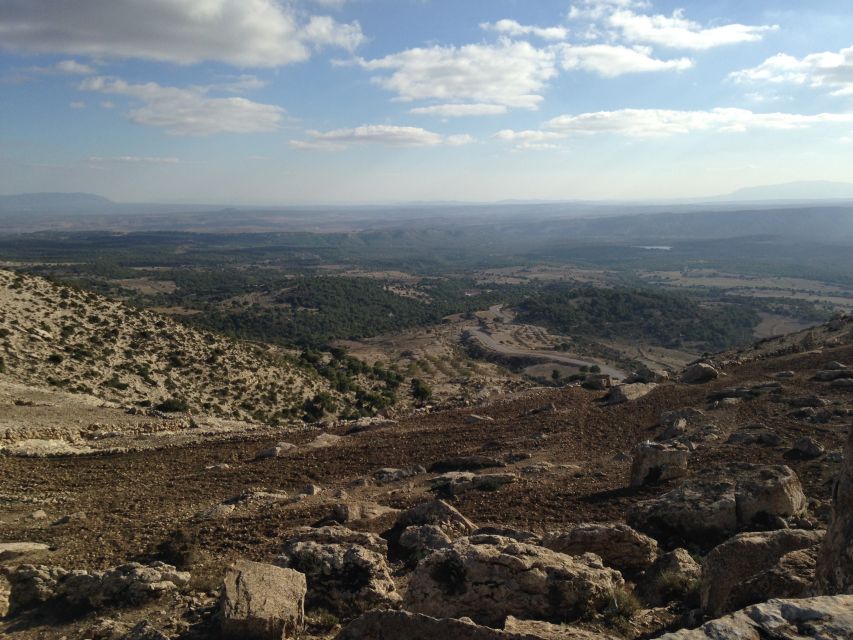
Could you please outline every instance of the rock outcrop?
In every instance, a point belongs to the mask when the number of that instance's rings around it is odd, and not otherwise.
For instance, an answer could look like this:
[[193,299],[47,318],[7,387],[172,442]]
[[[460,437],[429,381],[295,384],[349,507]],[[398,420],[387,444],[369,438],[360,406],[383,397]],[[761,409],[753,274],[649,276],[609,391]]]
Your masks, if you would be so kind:
[[245,560],[241,560],[227,570],[220,603],[220,616],[223,635],[234,638],[255,638],[259,640],[277,640],[298,636],[304,625],[304,607],[307,588],[305,575],[295,570]]
[[844,593],[853,593],[853,426],[849,431],[842,468],[833,488],[833,508],[830,524],[820,552],[816,572],[816,581],[818,592],[827,594]]
[[414,572],[404,602],[405,608],[418,613],[435,616],[468,617],[481,624],[498,627],[508,615],[526,618],[549,620],[570,620],[601,609],[608,603],[615,589],[622,587],[623,581],[619,573],[604,566],[599,557],[592,554],[574,557],[498,536],[477,536],[459,540],[451,547],[437,551],[420,563]]
[[801,515],[805,512],[807,501],[798,478],[791,468],[783,465],[769,466],[734,463],[684,482],[680,487],[659,497],[633,506],[628,513],[628,523],[636,529],[657,539],[677,543],[687,541],[705,545],[718,543],[740,529],[760,528],[772,519]]
[[567,531],[550,533],[543,536],[541,546],[568,555],[580,555],[590,552],[600,556],[605,565],[626,572],[635,572],[644,570],[653,564],[657,558],[658,546],[656,541],[625,524],[619,523],[606,524],[595,523],[578,525]]
[[706,623],[697,629],[680,631],[663,635],[658,640],[762,640],[767,639],[792,640],[813,640],[817,638],[825,640],[849,640],[853,635],[853,595],[833,596],[793,600],[773,600],[746,608],[733,614]]
[[176,570],[173,566],[160,562],[149,565],[130,563],[103,571],[67,570],[63,568],[40,565],[21,565],[6,573],[9,584],[9,613],[13,614],[49,602],[73,608],[97,608],[107,604],[116,605],[138,604],[147,600],[155,599],[168,592],[172,592],[189,583],[190,574]]
[[814,572],[814,559],[802,554],[790,557],[786,554],[818,546],[825,532],[783,529],[769,532],[751,532],[739,534],[713,549],[703,561],[701,587],[701,608],[706,615],[716,617],[769,598],[780,597],[800,597],[805,595],[813,580]]
[[644,442],[637,446],[634,455],[630,475],[630,486],[635,487],[674,479],[686,476],[688,472],[688,460],[691,453],[686,447],[652,442]]
[[334,640],[539,640],[612,640],[608,636],[573,627],[552,625],[544,622],[520,620],[509,617],[502,630],[479,625],[470,621],[451,618],[437,618],[407,611],[371,611],[350,623],[336,636]]
[[711,381],[719,377],[720,373],[715,367],[707,363],[699,362],[689,366],[683,371],[680,379],[682,383],[689,384],[699,384]]
[[307,600],[310,605],[323,607],[340,615],[356,615],[375,607],[393,605],[400,600],[385,557],[386,542],[374,534],[355,532],[343,527],[324,527],[319,529],[304,528],[294,532],[283,546],[283,553],[275,559],[277,565],[294,569],[305,574],[308,587]]
[[609,404],[619,404],[639,399],[650,393],[657,385],[653,383],[647,383],[637,382],[629,384],[620,384],[611,388],[605,400]]

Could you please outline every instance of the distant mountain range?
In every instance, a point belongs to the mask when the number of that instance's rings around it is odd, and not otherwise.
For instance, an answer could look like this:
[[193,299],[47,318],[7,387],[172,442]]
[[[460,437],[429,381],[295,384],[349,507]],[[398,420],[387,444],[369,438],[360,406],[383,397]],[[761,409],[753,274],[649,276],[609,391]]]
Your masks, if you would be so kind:
[[788,200],[799,201],[809,201],[835,199],[853,199],[853,183],[825,181],[801,181],[772,185],[757,186],[742,188],[730,193],[709,199],[713,201],[752,201],[775,202]]
[[44,192],[42,193],[28,193],[12,195],[0,195],[0,212],[17,213],[82,213],[87,212],[96,213],[110,211],[116,207],[116,203],[104,197],[89,193],[76,193]]
[[[703,203],[714,204],[749,202],[753,203],[806,202],[825,200],[853,200],[853,183],[825,181],[801,181],[771,185],[745,187],[727,194],[701,198],[694,198],[675,201],[603,201],[581,200],[563,201],[516,201],[510,200],[494,203],[433,202],[403,203],[396,205],[363,205],[355,207],[340,206],[296,207],[291,206],[273,207],[242,206],[236,208],[243,210],[284,210],[293,209],[306,210],[315,208],[333,210],[358,209],[407,209],[413,207],[424,210],[436,207],[521,207],[525,206],[562,207],[569,205],[575,207],[601,206],[617,208],[624,211],[625,207],[636,207],[640,209],[651,207],[672,207],[681,204],[695,206]],[[114,214],[182,212],[219,210],[228,205],[145,203],[118,203],[93,193],[76,193],[45,192],[8,195],[0,195],[0,214],[23,214],[32,213],[55,214]]]

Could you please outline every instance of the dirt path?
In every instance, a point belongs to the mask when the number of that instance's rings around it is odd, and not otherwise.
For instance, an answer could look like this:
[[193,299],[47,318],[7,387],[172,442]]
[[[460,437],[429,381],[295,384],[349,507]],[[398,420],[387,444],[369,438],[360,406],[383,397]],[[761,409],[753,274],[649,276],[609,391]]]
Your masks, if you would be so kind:
[[601,363],[582,360],[571,356],[548,351],[536,350],[528,350],[501,344],[490,336],[477,328],[469,327],[468,330],[471,336],[477,340],[485,348],[507,356],[535,358],[550,362],[572,365],[578,367],[587,367],[598,366],[603,373],[615,378],[623,379],[626,375],[624,371]]

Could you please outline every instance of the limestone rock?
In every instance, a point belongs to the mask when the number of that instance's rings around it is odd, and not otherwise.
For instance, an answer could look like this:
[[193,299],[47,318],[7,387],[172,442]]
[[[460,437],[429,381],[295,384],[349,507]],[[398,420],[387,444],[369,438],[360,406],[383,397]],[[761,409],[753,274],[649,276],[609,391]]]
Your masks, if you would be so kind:
[[653,564],[657,558],[658,546],[656,541],[625,524],[620,523],[606,524],[596,523],[592,524],[580,524],[565,532],[545,534],[540,545],[554,551],[573,556],[590,552],[598,555],[606,565],[622,571],[634,572],[644,570]]
[[136,604],[156,598],[168,592],[173,592],[189,583],[190,575],[162,562],[156,562],[150,565],[130,563],[101,572],[78,570],[69,571],[63,568],[40,565],[21,565],[6,574],[11,587],[9,601],[11,614],[55,599],[59,603],[78,608],[97,608],[107,604],[121,605]]
[[853,635],[853,594],[841,596],[786,600],[770,600],[761,604],[748,607],[736,613],[706,623],[697,629],[680,631],[663,635],[658,640],[762,640],[770,638],[782,640],[849,640]]
[[598,632],[594,632],[578,627],[564,624],[558,625],[536,620],[522,620],[509,615],[504,624],[504,631],[516,634],[528,634],[539,640],[615,640],[615,637]]
[[803,436],[794,443],[793,451],[805,458],[817,458],[825,453],[825,448],[817,441],[815,439],[808,436]]
[[630,487],[635,487],[669,480],[686,476],[688,472],[688,460],[691,453],[684,447],[651,442],[643,442],[636,448],[632,462],[630,482]]
[[657,385],[653,383],[638,383],[622,384],[612,387],[604,400],[610,404],[619,404],[636,400],[650,393]]
[[29,542],[9,542],[7,543],[0,543],[0,561],[6,561],[16,559],[20,557],[40,552],[48,551],[50,548],[48,544]]
[[820,552],[816,573],[816,582],[819,592],[828,594],[841,593],[853,593],[853,428],[850,428],[844,454],[844,462],[833,488],[833,508],[830,524]]
[[386,484],[406,479],[425,473],[426,469],[419,465],[400,469],[398,468],[382,468],[373,473],[373,477],[378,484]]
[[452,542],[451,538],[439,527],[435,525],[422,525],[408,527],[400,534],[398,544],[405,552],[410,564],[415,564],[435,550],[450,546]]
[[581,629],[533,621],[522,621],[511,617],[507,619],[504,630],[500,630],[476,624],[470,621],[451,618],[437,618],[407,611],[383,611],[375,610],[367,613],[350,623],[336,636],[335,640],[535,640],[612,640],[608,636],[592,633]]
[[256,460],[283,457],[296,448],[296,446],[290,443],[284,442],[280,442],[276,445],[262,450],[257,453],[255,457]]
[[758,519],[775,516],[786,517],[800,515],[806,510],[807,502],[799,479],[793,470],[783,465],[776,466],[772,465],[763,466],[744,464],[731,464],[726,467],[728,473],[737,479],[736,497],[738,523],[743,526],[748,526]]
[[703,545],[716,544],[738,530],[759,526],[776,517],[782,518],[801,515],[805,512],[807,502],[797,475],[788,466],[756,465],[741,463],[731,463],[719,469],[706,471],[694,478],[683,482],[681,486],[657,498],[634,505],[628,512],[628,523],[635,528],[659,540],[664,539],[670,542],[690,541]]
[[19,612],[42,604],[52,599],[55,595],[59,581],[67,575],[68,571],[61,567],[53,567],[42,565],[31,565],[25,564],[7,572],[6,577],[9,586],[8,607],[7,615],[13,615]]
[[0,619],[4,618],[9,612],[10,606],[11,586],[7,578],[2,574],[0,574]]
[[429,480],[433,490],[444,496],[459,495],[471,490],[495,490],[503,485],[516,482],[518,478],[514,473],[501,473],[475,474],[471,472],[448,472]]
[[346,524],[352,522],[375,520],[388,514],[397,513],[397,509],[381,505],[377,503],[364,501],[365,502],[348,502],[335,505],[332,510],[329,520],[342,524]]
[[294,569],[305,574],[308,586],[307,601],[312,605],[321,606],[341,615],[354,615],[379,606],[388,606],[397,603],[400,598],[386,562],[384,553],[386,542],[373,534],[350,531],[342,527],[324,527],[317,536],[305,530],[296,533],[284,545],[283,552],[276,560],[276,564]]
[[497,468],[507,466],[504,462],[487,456],[479,455],[471,455],[469,456],[459,456],[442,459],[430,465],[428,469],[429,472],[437,473],[459,471],[476,471],[489,468]]
[[143,565],[139,563],[128,563],[102,572],[72,571],[60,580],[56,593],[58,597],[75,607],[87,607],[95,609],[108,604],[137,604],[154,599],[188,584],[190,579],[190,573],[178,571],[173,566],[160,562],[156,562],[149,565]]
[[692,384],[699,384],[708,382],[719,377],[720,373],[717,369],[707,363],[699,362],[689,366],[682,372],[681,379],[681,383]]
[[663,605],[674,600],[683,601],[689,594],[691,590],[698,589],[702,569],[700,564],[683,548],[677,548],[672,551],[660,556],[650,568],[646,571],[638,588],[638,592],[645,600],[653,605]]
[[121,640],[170,640],[168,636],[157,629],[147,621],[143,620],[138,623],[128,630],[121,638]]
[[508,615],[524,618],[570,620],[606,607],[613,590],[624,585],[619,572],[605,567],[595,554],[573,557],[543,548],[496,536],[462,538],[449,548],[436,551],[421,563],[414,572],[404,602],[406,608],[414,612],[438,616],[469,617],[481,624],[499,626]]
[[297,637],[304,625],[304,607],[307,588],[305,575],[295,570],[244,560],[240,560],[227,570],[220,605],[220,614],[223,635],[236,638],[256,638],[262,640],[278,640],[289,637]]
[[779,581],[774,584],[768,579],[772,575],[766,575],[760,580],[756,580],[757,576],[771,571],[785,554],[820,544],[824,531],[809,531],[786,529],[768,532],[750,532],[737,535],[712,550],[703,561],[701,587],[701,606],[705,614],[714,617],[730,612],[770,597],[800,597],[811,581],[811,576],[806,580],[790,580],[777,574]]
[[711,479],[697,479],[684,482],[680,487],[657,498],[636,504],[628,510],[627,519],[629,525],[659,540],[682,542],[687,541],[703,544],[720,540],[737,529],[738,523],[734,481]]
[[459,511],[442,500],[437,500],[419,504],[412,508],[402,512],[397,519],[394,528],[400,533],[409,526],[420,525],[435,525],[439,527],[451,538],[467,535],[473,532],[477,527]]

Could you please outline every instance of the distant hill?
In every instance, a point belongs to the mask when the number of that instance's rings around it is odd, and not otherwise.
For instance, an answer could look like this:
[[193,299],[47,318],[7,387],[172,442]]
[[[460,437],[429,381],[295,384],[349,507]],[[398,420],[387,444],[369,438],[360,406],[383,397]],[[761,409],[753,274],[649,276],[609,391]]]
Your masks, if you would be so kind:
[[788,183],[748,187],[737,190],[731,193],[712,198],[712,200],[737,201],[776,201],[785,200],[808,201],[830,199],[853,199],[853,183],[825,181],[800,181]]
[[46,279],[0,270],[0,372],[5,380],[30,385],[47,385],[62,391],[87,394],[123,405],[156,406],[168,401],[183,401],[191,411],[224,418],[267,421],[299,419],[304,401],[319,391],[331,391],[326,381],[288,356],[265,347],[190,328],[169,318],[147,311],[142,311],[95,294],[52,283]]
[[101,213],[113,210],[117,206],[114,202],[99,195],[88,193],[74,193],[45,192],[41,193],[29,193],[10,195],[0,195],[0,213]]

